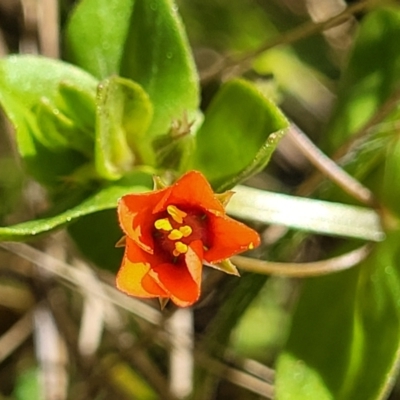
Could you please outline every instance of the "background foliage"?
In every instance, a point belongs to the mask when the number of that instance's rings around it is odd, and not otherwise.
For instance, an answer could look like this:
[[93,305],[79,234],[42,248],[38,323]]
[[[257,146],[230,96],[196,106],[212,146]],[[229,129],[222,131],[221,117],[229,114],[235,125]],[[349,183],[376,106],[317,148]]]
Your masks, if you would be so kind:
[[[400,7],[397,1],[292,1],[124,0],[39,1],[28,7],[28,0],[6,0],[0,6],[0,102],[4,115],[0,137],[0,363],[0,399],[216,399],[381,399],[398,397],[397,381],[400,341],[399,199],[397,177],[399,157],[398,129],[400,64],[397,40],[400,28]],[[114,277],[121,260],[121,250],[113,247],[121,235],[115,212],[116,200],[125,193],[151,190],[153,173],[170,182],[192,168],[203,172],[217,192],[237,187],[227,212],[246,221],[260,231],[264,244],[247,257],[234,259],[242,272],[240,280],[214,271],[205,271],[202,300],[191,309],[159,308],[157,302],[131,299],[114,290]],[[251,192],[238,185],[244,182],[255,189]]]

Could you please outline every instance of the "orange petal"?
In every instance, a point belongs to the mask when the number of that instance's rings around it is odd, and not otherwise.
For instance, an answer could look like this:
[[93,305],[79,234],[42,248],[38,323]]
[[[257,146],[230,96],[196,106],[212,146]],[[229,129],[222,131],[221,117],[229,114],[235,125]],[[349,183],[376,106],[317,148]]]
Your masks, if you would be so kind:
[[[185,256],[185,261],[188,265],[182,264],[176,264],[176,265],[167,263],[156,266],[149,271],[149,275],[166,291],[173,302],[180,307],[186,307],[191,305],[198,300],[200,295],[201,283],[202,261],[201,259],[202,247],[201,241],[196,241],[191,244]],[[194,248],[191,247],[194,243]]]
[[142,250],[132,241],[128,239],[122,264],[116,278],[116,285],[118,289],[132,296],[143,297],[147,298],[154,297],[168,297],[165,291],[148,275],[150,268],[150,264],[147,259],[149,255]]
[[211,246],[204,254],[204,259],[211,263],[217,263],[238,253],[257,247],[260,243],[260,237],[256,231],[241,223],[225,215],[223,216],[214,215],[210,213],[209,216],[209,227],[211,235]]
[[187,253],[185,255],[185,262],[188,270],[192,278],[199,288],[199,290],[201,286],[202,272],[203,249],[203,244],[201,240],[197,240],[192,242],[189,246]]
[[206,210],[212,210],[216,213],[225,213],[225,210],[220,201],[216,197],[210,185],[204,176],[199,171],[189,171],[171,186],[169,192],[165,192],[165,196],[160,201],[153,211],[158,212],[163,210],[170,204],[178,206],[181,205],[201,207]]
[[162,189],[162,190],[139,194],[132,194],[124,196],[118,201],[118,214],[121,227],[127,236],[133,240],[142,248],[146,251],[151,252],[153,251],[154,242],[151,234],[153,229],[154,220],[153,209],[158,202],[165,196],[165,193],[170,189]]

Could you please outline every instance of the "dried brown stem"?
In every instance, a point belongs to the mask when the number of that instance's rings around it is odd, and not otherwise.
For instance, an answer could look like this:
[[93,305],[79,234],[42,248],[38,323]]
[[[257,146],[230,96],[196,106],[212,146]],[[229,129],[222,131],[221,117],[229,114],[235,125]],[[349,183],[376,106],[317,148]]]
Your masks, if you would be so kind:
[[195,350],[195,358],[197,362],[205,368],[212,374],[227,380],[235,384],[261,396],[268,399],[273,399],[274,395],[274,388],[272,384],[265,381],[245,372],[229,366],[215,359],[208,356],[203,352],[199,350]]
[[7,331],[0,337],[0,363],[13,353],[18,347],[24,343],[27,338],[31,335],[33,327],[32,320],[32,310],[30,310],[20,319]]

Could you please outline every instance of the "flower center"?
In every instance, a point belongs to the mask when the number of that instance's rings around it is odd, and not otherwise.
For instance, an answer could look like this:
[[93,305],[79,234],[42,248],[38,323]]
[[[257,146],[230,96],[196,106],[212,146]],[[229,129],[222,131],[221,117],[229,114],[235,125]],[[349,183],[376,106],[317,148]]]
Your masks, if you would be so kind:
[[155,229],[153,235],[156,242],[164,252],[166,252],[172,256],[174,261],[180,256],[186,253],[191,242],[195,240],[201,240],[206,247],[209,243],[207,224],[207,216],[202,210],[194,209],[183,209],[173,205],[168,205],[166,211],[160,214],[153,224]]

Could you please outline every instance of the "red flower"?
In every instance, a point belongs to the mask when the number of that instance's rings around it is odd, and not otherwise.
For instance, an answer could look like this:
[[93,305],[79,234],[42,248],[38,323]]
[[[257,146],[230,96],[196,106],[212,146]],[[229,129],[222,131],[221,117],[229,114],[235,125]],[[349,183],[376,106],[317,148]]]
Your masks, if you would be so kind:
[[124,258],[116,279],[117,288],[132,296],[147,298],[157,297],[170,299],[177,305],[183,307],[189,306],[199,299],[201,282],[203,261],[218,268],[218,264],[233,255],[258,246],[260,241],[258,234],[247,226],[228,217],[221,202],[213,192],[208,182],[200,172],[189,171],[170,187],[142,194],[132,194],[122,197],[118,204],[118,213],[120,224],[126,235],[126,243]]

